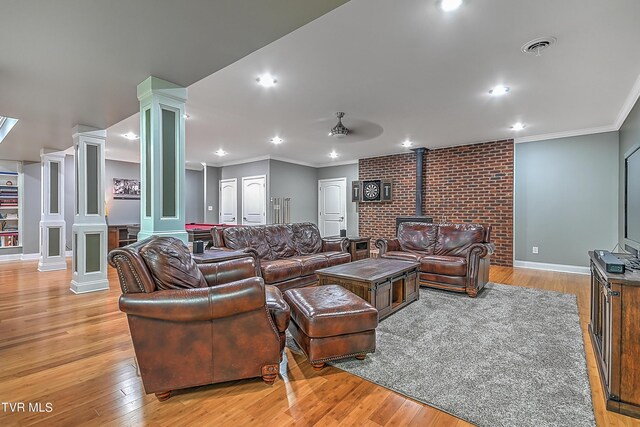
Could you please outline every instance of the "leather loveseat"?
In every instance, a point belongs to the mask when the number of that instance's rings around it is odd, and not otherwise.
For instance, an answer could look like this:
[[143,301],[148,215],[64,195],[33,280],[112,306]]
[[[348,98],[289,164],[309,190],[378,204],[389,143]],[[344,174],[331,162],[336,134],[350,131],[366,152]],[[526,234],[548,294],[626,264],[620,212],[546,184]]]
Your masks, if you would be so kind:
[[397,237],[392,239],[377,239],[376,245],[380,252],[380,257],[415,261],[419,263],[419,285],[461,292],[465,292],[471,297],[475,297],[488,281],[490,257],[494,250],[494,246],[490,241],[491,226],[470,223],[456,224],[432,224],[413,222],[406,222],[399,225]]
[[216,227],[212,228],[213,246],[225,249],[253,251],[260,264],[261,275],[266,284],[275,285],[283,292],[288,289],[314,285],[317,281],[316,270],[336,265],[351,262],[351,255],[347,252],[348,242],[346,238],[331,240],[321,238],[318,228],[314,223],[294,223],[262,226],[239,226],[222,228]]
[[171,390],[246,378],[261,377],[268,385],[274,382],[279,372],[279,364],[285,343],[285,334],[290,318],[290,309],[277,288],[264,285],[263,280],[257,276],[254,256],[224,260],[212,263],[196,264],[182,241],[174,238],[153,236],[142,241],[111,251],[108,258],[110,265],[116,268],[123,293],[119,301],[121,311],[126,312],[135,353],[146,393],[155,393],[159,400],[169,399]]

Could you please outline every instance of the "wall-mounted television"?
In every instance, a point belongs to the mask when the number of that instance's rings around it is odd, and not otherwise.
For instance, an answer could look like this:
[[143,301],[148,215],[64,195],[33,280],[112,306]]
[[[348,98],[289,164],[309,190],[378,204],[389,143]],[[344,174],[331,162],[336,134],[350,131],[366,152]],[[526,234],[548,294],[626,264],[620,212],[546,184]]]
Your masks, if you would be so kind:
[[636,250],[640,247],[640,144],[632,148],[625,157],[625,210],[624,237],[633,244]]

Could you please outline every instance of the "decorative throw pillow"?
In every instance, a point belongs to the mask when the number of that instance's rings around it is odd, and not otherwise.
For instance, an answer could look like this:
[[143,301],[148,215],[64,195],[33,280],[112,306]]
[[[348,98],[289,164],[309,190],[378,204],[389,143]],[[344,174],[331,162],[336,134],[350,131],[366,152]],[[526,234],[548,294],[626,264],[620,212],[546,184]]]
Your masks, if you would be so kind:
[[150,271],[158,290],[196,288],[207,287],[206,280],[191,257],[188,249],[184,243],[180,240],[172,237],[157,237],[141,249],[140,253]]

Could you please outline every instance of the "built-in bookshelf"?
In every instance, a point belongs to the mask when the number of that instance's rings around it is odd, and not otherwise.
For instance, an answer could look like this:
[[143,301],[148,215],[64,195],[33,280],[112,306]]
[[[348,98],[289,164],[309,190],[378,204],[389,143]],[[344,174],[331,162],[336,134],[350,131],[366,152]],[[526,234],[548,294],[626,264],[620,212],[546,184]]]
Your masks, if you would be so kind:
[[0,160],[0,249],[17,248],[21,247],[21,190],[23,180],[22,173],[22,166],[21,162]]

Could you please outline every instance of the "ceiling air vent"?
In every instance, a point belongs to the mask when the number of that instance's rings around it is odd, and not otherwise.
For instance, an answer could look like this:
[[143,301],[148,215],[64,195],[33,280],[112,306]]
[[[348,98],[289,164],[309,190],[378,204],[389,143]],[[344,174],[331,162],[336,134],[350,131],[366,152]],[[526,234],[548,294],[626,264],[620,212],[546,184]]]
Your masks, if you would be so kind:
[[537,56],[541,56],[543,51],[548,48],[558,40],[554,37],[541,37],[543,38],[538,38],[530,41],[525,44],[521,47],[522,52],[527,53],[534,54]]

